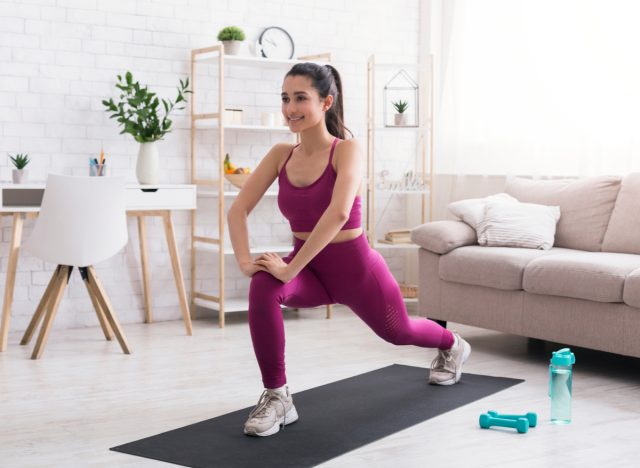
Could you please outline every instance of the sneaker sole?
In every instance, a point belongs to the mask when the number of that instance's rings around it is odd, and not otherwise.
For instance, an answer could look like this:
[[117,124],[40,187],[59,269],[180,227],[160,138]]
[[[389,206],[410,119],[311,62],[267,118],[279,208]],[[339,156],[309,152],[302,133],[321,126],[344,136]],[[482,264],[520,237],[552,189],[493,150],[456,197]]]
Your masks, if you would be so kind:
[[471,346],[465,341],[463,341],[464,350],[463,353],[462,362],[456,372],[456,376],[452,379],[440,382],[433,381],[429,380],[429,384],[440,385],[446,385],[444,386],[456,384],[460,379],[462,374],[462,365],[465,363],[469,356],[471,351]]
[[[296,422],[299,418],[298,414],[294,405],[292,408],[286,413],[285,417],[279,418],[273,426],[265,431],[261,432],[256,432],[244,430],[244,435],[254,436],[258,436],[262,437],[269,436],[275,434],[279,431],[281,426],[288,425]],[[286,419],[286,425],[284,422]]]

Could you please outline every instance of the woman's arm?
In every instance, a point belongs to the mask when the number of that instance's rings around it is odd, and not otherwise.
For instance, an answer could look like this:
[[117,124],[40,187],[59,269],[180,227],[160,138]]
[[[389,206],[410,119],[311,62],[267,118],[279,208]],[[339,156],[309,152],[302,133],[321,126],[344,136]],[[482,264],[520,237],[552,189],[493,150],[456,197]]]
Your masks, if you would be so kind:
[[[300,272],[339,232],[348,219],[362,179],[361,164],[362,159],[360,150],[356,140],[345,140],[336,147],[337,179],[334,187],[330,204],[317,223],[304,244],[289,264],[280,266],[284,269],[278,276],[281,281],[288,282]],[[257,260],[257,264],[268,263],[270,261]]]
[[258,166],[251,174],[227,213],[227,218],[232,246],[237,261],[240,268],[245,275],[250,276],[258,270],[265,270],[265,268],[255,264],[250,255],[247,224],[247,217],[276,178],[278,174],[278,164],[284,153],[289,149],[290,145],[280,143],[274,146],[261,161]]

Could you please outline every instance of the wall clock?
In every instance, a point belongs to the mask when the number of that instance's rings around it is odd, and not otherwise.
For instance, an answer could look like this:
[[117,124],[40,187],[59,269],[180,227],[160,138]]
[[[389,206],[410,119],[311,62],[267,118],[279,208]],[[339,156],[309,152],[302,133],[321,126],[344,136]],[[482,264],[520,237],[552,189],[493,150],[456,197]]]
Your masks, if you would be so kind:
[[256,50],[261,57],[272,59],[293,59],[295,49],[293,40],[287,31],[282,28],[276,26],[272,26],[264,29],[264,30],[258,38]]

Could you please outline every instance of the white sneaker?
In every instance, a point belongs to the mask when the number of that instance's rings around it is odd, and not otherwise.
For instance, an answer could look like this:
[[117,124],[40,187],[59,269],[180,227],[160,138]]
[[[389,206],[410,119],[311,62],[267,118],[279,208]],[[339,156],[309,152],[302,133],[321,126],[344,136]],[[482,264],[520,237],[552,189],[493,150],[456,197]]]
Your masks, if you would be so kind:
[[252,436],[269,436],[275,434],[280,430],[280,426],[284,426],[292,423],[298,420],[298,415],[294,405],[292,397],[289,392],[288,387],[285,387],[285,394],[274,390],[265,389],[254,409],[250,412],[249,417],[244,426],[244,434]]
[[456,383],[460,380],[462,372],[462,366],[469,356],[471,351],[471,347],[468,342],[461,338],[458,333],[454,332],[457,341],[451,349],[447,350],[439,350],[436,358],[432,361],[429,379],[429,384],[442,385],[452,385]]

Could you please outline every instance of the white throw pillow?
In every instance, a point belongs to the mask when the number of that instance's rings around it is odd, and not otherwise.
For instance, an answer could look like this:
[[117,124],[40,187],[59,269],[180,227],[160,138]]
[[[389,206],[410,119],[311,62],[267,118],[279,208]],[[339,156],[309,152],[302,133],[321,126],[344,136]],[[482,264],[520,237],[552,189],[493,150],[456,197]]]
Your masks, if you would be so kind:
[[489,246],[502,246],[531,248],[548,250],[553,246],[557,222],[560,218],[560,207],[526,203],[488,202],[485,207],[484,218],[477,228],[478,244]]
[[500,193],[483,198],[467,199],[453,202],[448,205],[448,208],[452,214],[460,219],[473,228],[477,230],[479,225],[484,218],[486,204],[492,202],[514,203],[518,203],[517,199],[505,193]]

